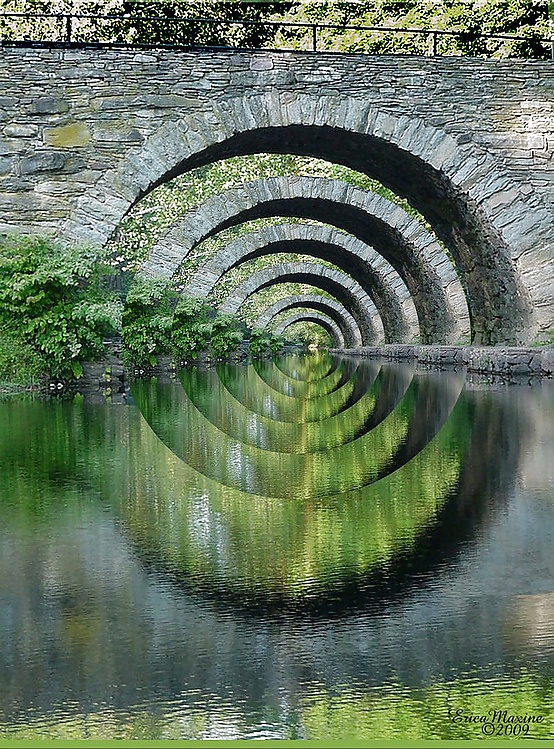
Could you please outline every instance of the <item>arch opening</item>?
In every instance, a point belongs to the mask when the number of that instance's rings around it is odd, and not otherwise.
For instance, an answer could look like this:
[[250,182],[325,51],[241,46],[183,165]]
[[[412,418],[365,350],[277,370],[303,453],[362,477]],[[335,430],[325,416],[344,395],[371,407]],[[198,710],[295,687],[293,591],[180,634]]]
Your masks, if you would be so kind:
[[383,340],[383,326],[377,311],[373,306],[368,298],[359,287],[348,278],[315,264],[299,263],[269,266],[263,271],[256,273],[234,289],[220,307],[220,311],[235,314],[249,297],[269,287],[283,283],[297,283],[308,284],[329,294],[343,305],[356,321],[362,336],[362,345],[373,345],[378,339]]
[[379,136],[326,125],[287,124],[277,127],[262,127],[236,133],[195,153],[172,168],[151,186],[152,188],[189,170],[218,160],[246,154],[267,153],[292,154],[315,157],[338,163],[368,175],[403,197],[426,218],[435,233],[447,247],[464,282],[472,311],[473,343],[521,343],[533,326],[530,298],[512,259],[512,253],[496,227],[492,224],[476,201],[462,192],[444,172],[418,156]]

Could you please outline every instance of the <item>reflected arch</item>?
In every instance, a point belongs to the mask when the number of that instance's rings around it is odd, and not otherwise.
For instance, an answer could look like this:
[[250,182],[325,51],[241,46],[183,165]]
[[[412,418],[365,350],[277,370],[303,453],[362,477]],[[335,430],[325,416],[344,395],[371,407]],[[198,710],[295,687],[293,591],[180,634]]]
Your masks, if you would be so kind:
[[306,307],[323,313],[334,321],[342,332],[345,342],[348,347],[351,340],[351,347],[355,348],[361,345],[361,333],[355,320],[343,305],[332,299],[315,294],[300,294],[285,297],[279,300],[265,310],[254,323],[254,327],[265,328],[271,325],[272,319],[283,311],[300,307]]
[[[222,275],[246,261],[271,254],[286,253],[299,253],[328,261],[355,278],[377,307],[383,323],[386,343],[415,341],[419,339],[419,326],[416,309],[407,287],[398,273],[379,253],[353,236],[324,224],[306,224],[293,223],[267,226],[239,236],[226,243],[193,274],[185,286],[185,294],[207,297]],[[459,336],[469,338],[469,319],[465,299],[461,299],[458,319],[460,326]],[[462,326],[465,321],[467,328],[463,331]]]
[[298,262],[294,263],[280,263],[267,266],[244,280],[233,289],[221,304],[219,310],[224,313],[236,314],[244,302],[253,294],[275,284],[290,282],[308,284],[324,291],[340,302],[350,313],[358,325],[362,338],[362,345],[370,345],[383,340],[383,327],[381,319],[371,299],[352,278],[337,270],[314,263]]

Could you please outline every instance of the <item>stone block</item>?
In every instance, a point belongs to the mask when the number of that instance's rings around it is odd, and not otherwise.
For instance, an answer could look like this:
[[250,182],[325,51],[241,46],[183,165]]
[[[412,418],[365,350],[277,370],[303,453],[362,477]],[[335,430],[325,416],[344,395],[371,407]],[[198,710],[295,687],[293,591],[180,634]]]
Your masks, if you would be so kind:
[[131,129],[122,125],[117,125],[119,126],[95,128],[93,136],[94,140],[99,142],[128,143],[141,143],[145,140],[143,136],[138,130],[134,128]]
[[253,71],[261,71],[270,70],[274,68],[274,64],[272,59],[268,57],[255,57],[250,60],[249,68]]
[[66,148],[81,147],[87,144],[91,138],[91,134],[89,128],[86,123],[78,122],[74,122],[62,126],[45,128],[43,134],[43,142],[48,145],[58,148]]
[[12,163],[12,159],[10,158],[0,157],[0,175],[5,175],[9,173],[11,169]]
[[37,135],[39,129],[37,125],[31,124],[14,123],[6,125],[4,129],[4,133],[7,137],[22,138],[29,138]]
[[69,104],[63,99],[56,97],[41,97],[34,100],[31,104],[31,112],[37,114],[49,114],[64,113],[69,110]]
[[0,96],[0,109],[8,109],[13,108],[19,103],[19,98],[15,97],[5,96]]
[[21,174],[31,174],[40,172],[55,171],[59,171],[63,169],[66,162],[66,158],[63,154],[55,152],[46,152],[42,153],[38,153],[30,157],[22,158],[19,163],[19,169]]

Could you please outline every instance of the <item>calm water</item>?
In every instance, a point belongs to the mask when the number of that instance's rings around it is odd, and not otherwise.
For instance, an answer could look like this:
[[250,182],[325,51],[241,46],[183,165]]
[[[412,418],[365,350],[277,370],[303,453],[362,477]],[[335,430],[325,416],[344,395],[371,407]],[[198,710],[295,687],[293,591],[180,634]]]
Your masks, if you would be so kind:
[[0,404],[0,736],[6,738],[482,738],[481,725],[452,722],[456,710],[484,716],[491,708],[544,717],[529,726],[529,737],[551,737],[554,725],[554,383],[502,386],[469,381],[462,372],[424,373],[416,369],[318,354],[241,366],[222,365],[213,371],[185,370],[173,382],[134,383],[125,405],[10,398]]

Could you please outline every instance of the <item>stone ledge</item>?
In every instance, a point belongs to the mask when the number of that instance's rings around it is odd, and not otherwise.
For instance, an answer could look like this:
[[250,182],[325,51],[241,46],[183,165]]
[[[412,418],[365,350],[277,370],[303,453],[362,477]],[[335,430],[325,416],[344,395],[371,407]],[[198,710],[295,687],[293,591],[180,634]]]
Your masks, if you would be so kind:
[[466,368],[468,372],[497,374],[505,376],[522,375],[552,377],[554,370],[554,349],[548,348],[498,347],[487,347],[432,345],[389,344],[381,346],[352,349],[333,349],[329,351],[369,358],[382,358],[395,361],[407,360],[438,368],[458,365]]

